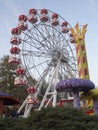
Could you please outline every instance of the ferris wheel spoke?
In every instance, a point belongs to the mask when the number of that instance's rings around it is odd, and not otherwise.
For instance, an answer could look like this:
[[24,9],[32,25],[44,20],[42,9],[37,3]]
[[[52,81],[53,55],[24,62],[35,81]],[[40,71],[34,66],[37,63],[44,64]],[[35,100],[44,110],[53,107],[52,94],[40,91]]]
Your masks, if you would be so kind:
[[39,64],[37,64],[27,69],[32,69],[41,65],[45,63],[48,63],[49,61],[50,60],[45,60],[47,61],[42,62]]
[[20,50],[22,51],[22,55],[25,56],[29,56],[38,57],[47,58],[45,57],[50,58],[51,58],[51,55],[47,52],[45,52],[41,51],[43,52],[39,51],[34,51],[24,50]]
[[31,39],[31,41],[30,42],[26,40],[23,42],[26,42],[32,46],[36,48],[37,48],[37,43],[39,46],[39,42],[41,45],[41,43],[37,38],[33,37],[33,33],[32,36],[30,36],[31,34],[30,35],[26,33],[23,33],[29,38],[27,39]]
[[[31,32],[32,38],[33,38],[33,40],[35,40],[35,43],[33,43],[35,47],[36,48],[40,49],[43,48],[45,52],[46,51],[47,52],[49,50],[49,47],[47,46],[47,44],[44,43],[46,43],[49,42],[47,41],[47,38],[41,36],[37,34],[39,36],[37,38],[33,37],[34,34]],[[36,39],[38,39],[37,42]],[[35,45],[36,45],[36,46]],[[38,47],[37,47],[38,46]]]
[[[53,28],[53,34],[55,34],[53,37],[54,45],[56,46],[60,46],[61,41],[60,43],[61,39],[61,37],[64,41],[64,37],[63,39],[62,36],[60,32],[57,31],[59,30],[54,30]],[[62,44],[61,43],[61,45],[62,45]]]
[[[39,66],[44,64],[48,64],[49,61],[51,60],[45,60],[39,63],[36,63],[36,64],[32,62],[32,60],[30,60],[28,61],[25,59],[27,64],[28,63],[28,66],[30,66],[30,67],[28,67],[28,69],[32,69],[36,67],[37,68]],[[31,66],[30,65],[31,65]]]
[[[50,41],[49,36],[51,38],[51,36],[53,36],[53,35],[51,35],[51,30],[48,29],[49,30],[48,33],[47,33],[47,30],[46,30],[47,29],[47,26],[46,26],[43,24],[45,27],[44,27],[44,31],[43,32],[40,31],[41,29],[37,28],[38,31],[38,30],[42,37],[45,38],[45,44],[44,44],[46,47],[50,49],[51,45],[52,45],[53,48],[53,38]],[[42,33],[45,32],[47,34],[44,36],[44,34]],[[52,43],[50,42],[52,40]],[[48,35],[47,35],[48,34]],[[49,40],[48,39],[49,39]]]
[[49,47],[50,50],[52,48],[50,48],[52,45],[51,40],[52,40],[51,36],[52,37],[50,28],[52,27],[48,26],[45,26],[45,24],[43,24],[45,29],[46,37],[47,35],[47,40],[48,42],[47,43]]
[[[46,47],[49,51],[51,43],[48,39],[48,36],[46,34],[45,37],[42,30],[41,32],[42,27],[41,29],[36,27],[36,29],[40,35],[42,39],[41,44],[42,42],[42,46]],[[45,31],[45,30],[44,29],[44,31]],[[50,34],[49,33],[49,35],[50,35]]]

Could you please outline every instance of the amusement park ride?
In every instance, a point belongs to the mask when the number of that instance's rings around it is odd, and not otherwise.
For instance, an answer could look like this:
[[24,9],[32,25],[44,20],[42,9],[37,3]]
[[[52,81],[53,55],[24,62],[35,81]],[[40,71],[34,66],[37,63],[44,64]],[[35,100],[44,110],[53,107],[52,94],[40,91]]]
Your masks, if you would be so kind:
[[[56,88],[57,83],[62,81],[63,80],[78,78],[85,79],[89,80],[89,74],[86,55],[85,42],[85,36],[87,25],[83,25],[81,29],[77,22],[75,29],[71,27],[71,25],[63,18],[59,15],[58,14],[46,9],[30,9],[27,16],[23,14],[18,17],[18,25],[14,28],[11,31],[12,36],[10,41],[11,45],[11,47],[10,51],[11,55],[9,58],[8,63],[16,65],[16,69],[15,71],[16,75],[14,85],[17,87],[23,87],[27,88],[28,95],[21,106],[20,107],[17,113],[21,113],[21,111],[24,111],[24,117],[28,117],[32,108],[36,108],[39,110],[44,107],[46,107],[51,104],[54,108],[56,106],[60,99],[60,103],[61,105],[64,98],[64,102],[67,101],[73,101],[73,98],[72,91],[69,89],[59,92]],[[36,83],[32,81],[36,80]]]

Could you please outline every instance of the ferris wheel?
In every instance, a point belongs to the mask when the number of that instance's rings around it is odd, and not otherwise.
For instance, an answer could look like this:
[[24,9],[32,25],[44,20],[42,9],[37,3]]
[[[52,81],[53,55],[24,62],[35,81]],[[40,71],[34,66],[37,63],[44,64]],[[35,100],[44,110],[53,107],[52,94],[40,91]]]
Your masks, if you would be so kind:
[[39,104],[38,107],[39,111],[42,107],[46,107],[51,103],[54,108],[57,104],[58,100],[58,95],[55,89],[55,85],[61,80],[70,78],[74,77],[78,77],[77,62],[76,55],[76,51],[74,41],[74,39],[70,32],[71,25],[62,17],[56,13],[46,9],[30,9],[28,12],[28,16],[23,14],[18,17],[18,21],[19,21],[17,26],[11,30],[12,36],[10,41],[11,45],[10,54],[11,52],[11,57],[9,57],[9,59],[8,63],[11,63],[16,65],[16,71],[15,69],[16,74],[15,83],[14,81],[15,86],[27,86],[27,90],[29,94],[26,98],[19,110],[19,114],[21,112],[23,108],[25,108],[24,112],[24,116],[28,116],[32,108],[33,107],[37,104]]

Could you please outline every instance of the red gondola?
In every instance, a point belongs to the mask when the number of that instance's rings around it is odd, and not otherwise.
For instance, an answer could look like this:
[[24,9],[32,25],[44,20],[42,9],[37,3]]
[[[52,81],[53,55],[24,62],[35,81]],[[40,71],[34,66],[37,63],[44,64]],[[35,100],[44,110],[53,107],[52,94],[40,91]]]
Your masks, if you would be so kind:
[[52,24],[53,26],[57,26],[59,23],[58,18],[58,14],[54,13],[53,15],[52,13]]
[[17,26],[17,28],[21,31],[26,31],[28,29],[28,25],[24,23],[20,22]]
[[71,37],[70,40],[71,43],[75,43],[75,38],[73,37]]
[[70,41],[71,43],[75,43],[75,39],[72,33],[70,33]]
[[37,104],[38,103],[37,100],[33,99],[34,98],[30,95],[29,95],[26,100],[27,104]]
[[69,31],[67,26],[69,24],[67,22],[63,22],[61,25],[62,29],[61,27],[61,32],[64,33],[70,32]]
[[24,15],[20,15],[18,18],[19,21],[23,21],[26,22],[27,20],[27,16],[23,14]]
[[64,22],[60,25],[63,27],[68,25],[68,22]]
[[24,31],[27,30],[28,26],[25,22],[27,21],[27,16],[25,15],[21,15],[18,17],[19,23],[17,27],[20,31]]
[[55,18],[57,19],[58,18],[58,14],[54,13],[52,15],[52,19]]
[[28,18],[28,21],[33,24],[35,24],[38,20],[36,15],[31,14]]
[[41,15],[40,20],[43,22],[47,22],[48,20],[48,15],[47,17],[48,11],[45,9],[43,9],[40,11]]
[[12,47],[10,50],[10,53],[13,54],[19,54],[20,53],[20,49],[19,48],[15,46],[16,47]]
[[22,62],[21,61],[19,58],[14,57],[10,57],[8,61],[9,64],[13,64],[18,65]]
[[13,37],[10,39],[10,43],[14,45],[17,45],[21,44],[21,39],[18,37]]
[[21,33],[21,31],[17,28],[13,28],[11,31],[12,35],[20,35]]
[[70,33],[70,37],[73,37],[73,35],[74,34]]
[[28,88],[27,91],[29,94],[34,94],[36,92],[36,88],[32,86]]
[[37,13],[36,9],[30,9],[29,12],[30,16],[32,14],[36,15]]
[[36,9],[31,9],[30,8],[29,13],[28,21],[33,24],[37,22],[38,20],[36,15],[37,13]]
[[24,70],[26,69],[21,68],[17,68],[16,70],[16,74],[20,75],[24,75],[26,71]]
[[25,79],[21,77],[16,77],[14,83],[15,86],[21,86],[19,87],[24,86],[27,84],[27,83]]

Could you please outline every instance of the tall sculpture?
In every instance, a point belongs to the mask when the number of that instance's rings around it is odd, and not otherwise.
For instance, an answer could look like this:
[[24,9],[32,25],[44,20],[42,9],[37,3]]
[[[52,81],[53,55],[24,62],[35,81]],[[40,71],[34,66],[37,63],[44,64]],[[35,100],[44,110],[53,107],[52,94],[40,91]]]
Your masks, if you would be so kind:
[[78,22],[75,27],[75,29],[73,28],[69,29],[71,30],[71,36],[72,36],[75,43],[76,48],[76,52],[78,65],[79,77],[82,78],[86,79],[90,79],[89,74],[88,66],[87,59],[86,51],[85,44],[85,35],[87,27],[87,24],[85,25],[81,28],[79,28]]

